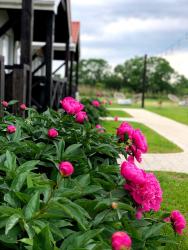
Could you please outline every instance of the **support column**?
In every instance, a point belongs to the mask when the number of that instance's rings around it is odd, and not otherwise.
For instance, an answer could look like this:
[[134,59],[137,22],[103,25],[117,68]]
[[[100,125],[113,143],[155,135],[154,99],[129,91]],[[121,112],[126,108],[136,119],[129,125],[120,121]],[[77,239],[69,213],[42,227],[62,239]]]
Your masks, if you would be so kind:
[[4,57],[2,56],[0,56],[0,99],[1,101],[4,100],[5,96],[4,97],[5,91],[5,76],[4,61]]
[[65,68],[65,75],[66,81],[67,83],[65,96],[67,95],[69,88],[69,67],[70,53],[70,45],[69,38],[66,43],[66,53]]
[[79,77],[79,59],[77,60],[76,69],[76,91],[78,91]]
[[44,108],[48,107],[52,107],[52,98],[53,82],[52,75],[53,57],[54,52],[53,49],[54,38],[55,22],[55,16],[54,12],[49,12],[47,19],[46,28],[46,48],[45,53],[46,71],[46,76],[45,95],[45,106]]
[[74,61],[74,56],[73,52],[71,52],[70,57],[71,61],[70,62],[70,73],[69,88],[69,93],[68,91],[69,95],[70,96],[74,96],[73,91],[73,69],[74,71],[73,67]]
[[29,107],[31,104],[32,83],[32,51],[33,31],[33,15],[34,17],[33,8],[33,0],[22,0],[22,9],[21,28],[21,64],[25,64],[29,66],[30,67],[28,80],[27,84],[26,97],[26,102]]

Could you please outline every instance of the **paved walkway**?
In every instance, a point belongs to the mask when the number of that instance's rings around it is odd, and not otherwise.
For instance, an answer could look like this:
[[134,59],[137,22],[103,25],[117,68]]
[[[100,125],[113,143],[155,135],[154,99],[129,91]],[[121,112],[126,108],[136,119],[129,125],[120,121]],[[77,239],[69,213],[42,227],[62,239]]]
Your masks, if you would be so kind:
[[[123,110],[130,114],[136,121],[142,123],[146,125],[160,134],[169,140],[173,142],[179,146],[183,151],[182,153],[160,154],[147,154],[143,155],[143,161],[139,166],[147,170],[153,170],[168,171],[177,172],[188,173],[188,126],[177,122],[146,110],[126,108],[127,109],[113,109],[116,110]],[[125,117],[124,120],[128,120]]]

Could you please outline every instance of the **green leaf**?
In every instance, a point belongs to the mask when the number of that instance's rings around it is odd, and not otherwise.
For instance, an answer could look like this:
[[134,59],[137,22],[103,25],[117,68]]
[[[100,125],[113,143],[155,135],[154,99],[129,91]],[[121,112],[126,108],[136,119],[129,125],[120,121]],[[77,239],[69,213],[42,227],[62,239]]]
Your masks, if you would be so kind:
[[19,240],[21,242],[28,245],[32,246],[33,244],[33,240],[28,238],[21,238],[23,239]]
[[77,184],[78,182],[77,186],[79,184],[81,187],[85,187],[89,185],[90,183],[90,175],[88,174],[84,174],[86,175],[81,175],[76,178],[75,181]]
[[15,226],[21,217],[21,215],[19,214],[15,214],[11,216],[8,220],[6,224],[5,231],[5,235],[7,235],[11,229]]
[[18,201],[16,196],[14,192],[12,191],[9,192],[4,195],[4,201],[6,201],[10,206],[14,207],[18,207],[19,205],[19,201]]
[[165,225],[165,223],[158,223],[156,224],[155,224],[150,227],[148,227],[148,229],[145,233],[144,231],[144,236],[143,234],[144,239],[147,239],[154,236],[158,236],[160,234],[161,230]]
[[39,192],[36,192],[32,198],[30,200],[25,209],[25,216],[27,219],[31,219],[35,213],[39,210],[40,202],[40,197]]
[[81,148],[82,144],[72,144],[71,146],[67,147],[64,153],[64,157],[68,157],[69,156],[74,157],[80,155],[82,152],[80,148]]
[[11,171],[12,170],[16,169],[16,158],[15,154],[11,153],[13,152],[6,151],[6,160],[4,165],[5,165],[7,169]]
[[22,173],[17,176],[16,177],[13,181],[10,188],[12,189],[10,190],[16,191],[20,191],[24,184],[26,180],[26,178],[28,174],[27,172],[23,173]]
[[12,100],[8,102],[9,106],[11,106],[19,102],[17,101],[19,100]]
[[23,173],[28,172],[36,168],[34,167],[41,162],[37,160],[31,160],[33,161],[28,161],[21,165],[20,166],[17,170],[17,173]]
[[59,161],[62,161],[63,159],[63,155],[65,147],[65,143],[64,140],[59,141],[57,144],[55,141],[56,153],[57,157]]
[[48,226],[44,228],[43,228],[39,234],[34,236],[33,243],[33,250],[51,250],[53,249],[52,238],[52,236],[49,228]]

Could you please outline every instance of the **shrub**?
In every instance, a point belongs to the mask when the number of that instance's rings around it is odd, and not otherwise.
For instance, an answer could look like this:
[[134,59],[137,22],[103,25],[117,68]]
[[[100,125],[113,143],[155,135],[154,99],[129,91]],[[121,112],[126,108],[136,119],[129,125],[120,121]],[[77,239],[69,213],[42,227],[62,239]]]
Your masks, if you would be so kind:
[[102,104],[99,99],[91,99],[85,98],[80,101],[84,104],[86,113],[87,113],[90,123],[96,125],[100,122],[99,119],[100,117],[104,117],[108,115],[108,112],[106,108],[105,104]]
[[[14,116],[6,112],[4,117],[0,117],[0,235],[1,249],[56,250],[111,250],[111,235],[131,237],[132,250],[147,249],[157,249],[157,247],[165,246],[169,236],[160,234],[162,229],[171,225],[162,220],[171,214],[162,214],[160,218],[152,218],[154,211],[145,212],[141,219],[135,219],[138,212],[138,204],[129,191],[123,188],[125,181],[128,185],[132,179],[121,176],[117,158],[121,152],[127,159],[128,154],[125,150],[125,144],[131,144],[130,139],[125,137],[125,142],[119,142],[119,138],[105,133],[100,133],[87,120],[82,124],[76,122],[74,116],[61,112],[56,112],[50,109],[40,115],[35,109],[27,109],[28,115],[26,119]],[[121,249],[121,242],[128,242],[121,238],[113,239],[113,245]],[[7,125],[14,125],[16,129],[15,133],[10,134],[6,132]],[[56,136],[49,137],[49,130],[53,128]],[[127,233],[117,234],[117,232],[123,232]]]

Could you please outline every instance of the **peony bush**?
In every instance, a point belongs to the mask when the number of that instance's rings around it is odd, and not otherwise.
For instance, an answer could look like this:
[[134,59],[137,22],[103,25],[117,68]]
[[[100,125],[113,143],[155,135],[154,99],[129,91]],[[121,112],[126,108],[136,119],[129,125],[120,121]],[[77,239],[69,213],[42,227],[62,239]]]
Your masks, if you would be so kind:
[[[90,123],[89,116],[84,105],[71,97],[61,100],[62,109],[58,112],[49,109],[40,115],[36,110],[28,108],[24,111],[28,113],[26,118],[15,116],[7,111],[7,106],[2,104],[4,108],[4,116],[0,118],[0,237],[1,249],[56,250],[122,250],[129,249],[136,250],[163,249],[171,239],[165,233],[172,229],[176,233],[181,234],[186,224],[185,220],[179,211],[174,211],[170,214],[161,212],[159,216],[154,213],[160,209],[162,198],[162,190],[154,174],[146,172],[136,166],[136,161],[141,161],[141,155],[147,151],[147,142],[140,130],[135,130],[128,124],[123,123],[117,130],[117,135],[110,135],[105,132],[102,127]],[[126,158],[120,166],[116,163],[120,153]]]
[[108,112],[106,108],[106,102],[102,102],[98,99],[93,99],[85,98],[80,101],[84,104],[84,108],[87,114],[87,116],[89,120],[89,122],[95,125],[99,124],[100,122],[99,118],[102,117],[104,117],[108,115]]

